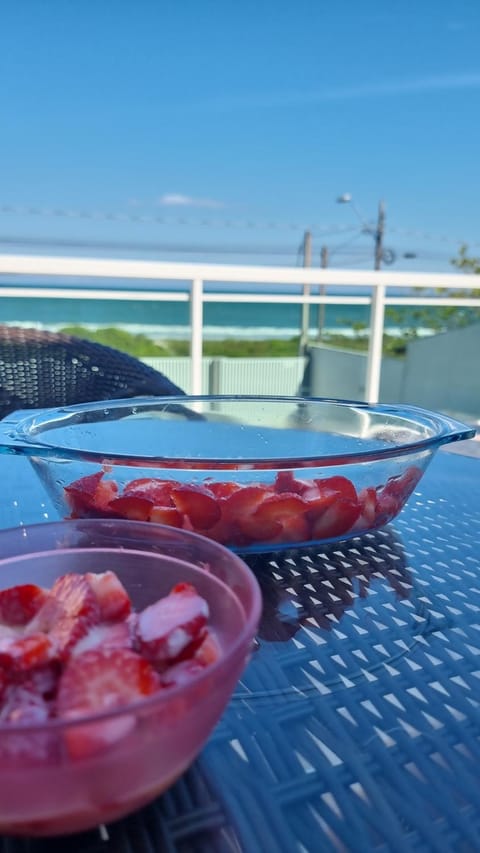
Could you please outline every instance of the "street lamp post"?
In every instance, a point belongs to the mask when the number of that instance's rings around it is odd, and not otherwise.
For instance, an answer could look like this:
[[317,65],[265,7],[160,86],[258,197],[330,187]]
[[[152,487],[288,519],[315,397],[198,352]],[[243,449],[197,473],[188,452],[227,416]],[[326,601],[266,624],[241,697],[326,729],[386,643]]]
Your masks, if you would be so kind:
[[337,198],[337,202],[350,205],[361,222],[363,231],[374,236],[374,270],[381,270],[382,261],[384,261],[384,245],[383,245],[385,229],[385,218],[386,218],[384,201],[380,200],[378,207],[377,222],[375,227],[369,224],[356,206],[353,200],[352,195],[346,192]]
[[[379,281],[373,289],[371,299],[370,326],[369,344],[366,369],[366,402],[371,403],[377,403],[379,399],[380,388],[385,304],[385,284]],[[385,228],[385,207],[383,201],[379,202],[376,228],[368,224],[353,203],[352,196],[345,193],[336,200],[340,203],[350,203],[361,222],[365,232],[374,236],[374,270],[379,271],[384,259],[384,249],[383,244]]]

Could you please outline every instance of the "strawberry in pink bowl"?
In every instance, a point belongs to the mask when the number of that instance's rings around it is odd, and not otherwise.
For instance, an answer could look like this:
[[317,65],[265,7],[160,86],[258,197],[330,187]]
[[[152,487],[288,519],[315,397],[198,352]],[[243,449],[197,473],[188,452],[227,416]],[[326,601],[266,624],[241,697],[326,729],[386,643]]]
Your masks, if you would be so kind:
[[176,780],[198,754],[225,707],[247,661],[261,611],[261,595],[254,576],[240,558],[222,546],[193,534],[159,525],[106,519],[52,523],[0,532],[0,669],[0,833],[22,835],[55,835],[80,831],[118,818],[148,803]]
[[414,491],[440,445],[472,437],[475,431],[445,415],[410,406],[372,405],[361,402],[309,398],[224,395],[220,396],[151,398],[91,403],[33,414],[17,413],[0,424],[0,448],[28,456],[53,500],[61,517],[126,519],[168,525],[176,529],[196,532],[240,553],[298,547],[345,539],[376,529],[395,519]]

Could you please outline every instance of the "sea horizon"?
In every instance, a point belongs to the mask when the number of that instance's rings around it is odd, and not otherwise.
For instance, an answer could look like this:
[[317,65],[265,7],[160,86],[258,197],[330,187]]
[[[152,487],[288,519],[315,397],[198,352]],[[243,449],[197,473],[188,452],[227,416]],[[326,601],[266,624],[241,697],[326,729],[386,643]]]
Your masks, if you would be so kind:
[[[185,302],[149,302],[127,300],[27,298],[5,297],[0,300],[0,323],[55,330],[68,326],[77,325],[90,329],[118,327],[133,334],[144,334],[156,340],[169,339],[186,339],[190,338],[189,304]],[[302,308],[300,304],[277,303],[273,301],[266,303],[205,303],[203,314],[203,335],[205,339],[216,340],[231,338],[249,340],[294,338],[302,332]],[[309,334],[315,338],[320,332],[351,337],[369,329],[370,310],[368,305],[329,305],[321,316],[317,306],[310,306],[309,321]],[[415,311],[406,307],[390,313],[388,308],[385,315],[385,331],[398,336],[414,326],[418,335],[430,335],[435,328],[435,309],[430,309],[433,324],[426,322],[431,315],[423,312],[420,325]]]

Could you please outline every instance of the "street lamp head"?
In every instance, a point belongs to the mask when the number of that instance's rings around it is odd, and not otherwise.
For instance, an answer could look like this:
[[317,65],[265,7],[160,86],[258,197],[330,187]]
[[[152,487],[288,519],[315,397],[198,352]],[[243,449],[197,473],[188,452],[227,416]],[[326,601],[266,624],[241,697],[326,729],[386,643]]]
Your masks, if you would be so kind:
[[349,193],[345,193],[336,198],[337,203],[350,203],[352,200],[352,195]]

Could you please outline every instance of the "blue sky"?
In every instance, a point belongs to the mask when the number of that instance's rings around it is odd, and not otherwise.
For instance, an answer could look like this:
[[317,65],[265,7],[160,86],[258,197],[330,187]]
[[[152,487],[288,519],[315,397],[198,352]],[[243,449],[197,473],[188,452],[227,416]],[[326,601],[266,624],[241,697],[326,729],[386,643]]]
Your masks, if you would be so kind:
[[[118,242],[128,255],[130,243],[159,243],[158,257],[295,264],[303,231],[312,228],[315,264],[322,244],[329,247],[332,265],[365,268],[373,265],[372,235],[362,234],[354,206],[336,204],[338,195],[349,192],[365,220],[374,223],[380,197],[385,200],[387,215],[386,245],[396,252],[395,268],[447,271],[462,239],[480,256],[479,202],[480,102],[480,3],[476,0],[362,0],[310,1],[258,0],[171,0],[3,0],[0,12],[0,152],[0,234],[13,239]],[[114,212],[113,220],[20,212],[25,209]],[[404,252],[415,252],[416,259],[404,260]]]

